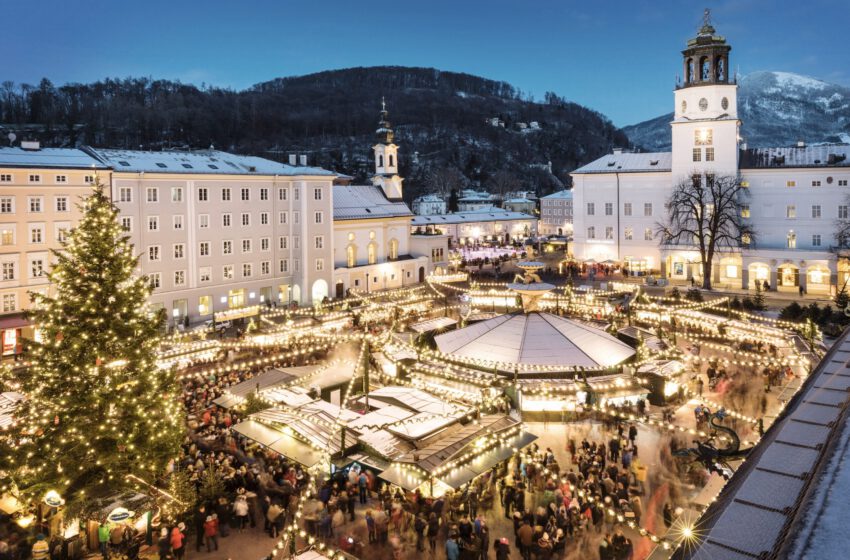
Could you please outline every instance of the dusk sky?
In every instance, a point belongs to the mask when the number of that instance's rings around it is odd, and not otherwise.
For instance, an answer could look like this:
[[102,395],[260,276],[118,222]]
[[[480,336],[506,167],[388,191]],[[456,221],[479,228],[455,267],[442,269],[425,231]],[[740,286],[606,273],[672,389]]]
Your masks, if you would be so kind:
[[711,7],[715,27],[733,46],[731,65],[742,73],[760,70],[784,70],[850,86],[846,40],[847,0],[768,1],[764,0],[724,0],[712,3],[692,0],[523,1],[515,0],[436,0],[401,2],[215,0],[189,1],[46,0],[23,2],[2,1],[5,25],[0,60],[0,80],[35,83],[45,76],[57,84],[94,81],[106,77],[149,76],[242,89],[273,78],[355,66],[392,65],[421,66],[463,72],[506,81],[540,99],[547,90],[602,112],[621,127],[672,111],[672,89],[681,65],[679,52],[700,25],[703,8]]

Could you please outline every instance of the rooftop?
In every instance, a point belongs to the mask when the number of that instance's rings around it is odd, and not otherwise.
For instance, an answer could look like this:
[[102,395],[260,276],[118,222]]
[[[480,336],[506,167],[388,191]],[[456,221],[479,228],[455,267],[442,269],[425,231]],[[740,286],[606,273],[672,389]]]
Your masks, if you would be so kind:
[[617,173],[650,172],[667,172],[671,171],[672,152],[651,152],[643,153],[621,152],[606,155],[575,170],[572,174]]
[[472,223],[476,222],[489,221],[526,220],[535,220],[534,216],[519,212],[512,212],[496,208],[481,209],[481,210],[458,213],[433,215],[413,216],[412,225],[417,226],[447,224]]
[[88,169],[107,169],[107,165],[82,150],[73,148],[43,148],[35,150],[26,150],[19,147],[0,148],[0,167],[43,168]]
[[850,167],[850,144],[817,144],[819,145],[786,147],[756,148],[741,150],[740,155],[740,168],[745,169],[786,168],[823,167]]
[[512,364],[524,369],[540,366],[553,366],[598,368],[616,365],[631,357],[635,352],[632,348],[603,331],[548,313],[520,313],[502,315],[464,328],[436,336],[435,341],[440,352],[463,358],[479,358],[506,364]]
[[368,185],[336,185],[333,189],[333,204],[334,220],[369,219],[414,216],[404,202],[398,201],[394,202],[387,199],[380,186]]
[[572,190],[563,189],[565,190],[558,191],[549,195],[542,197],[542,199],[573,199],[573,194]]
[[88,148],[88,151],[118,172],[172,173],[191,174],[281,175],[288,176],[308,175],[333,177],[336,173],[316,167],[293,166],[254,156],[239,155],[213,150],[183,151],[152,151],[101,149]]

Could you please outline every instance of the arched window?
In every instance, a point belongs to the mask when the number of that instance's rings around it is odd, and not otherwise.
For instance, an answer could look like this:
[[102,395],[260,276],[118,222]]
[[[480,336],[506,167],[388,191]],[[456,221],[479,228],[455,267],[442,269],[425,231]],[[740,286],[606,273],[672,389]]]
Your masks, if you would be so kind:
[[379,155],[378,158],[378,165],[379,167],[383,167],[384,165],[383,155]]
[[701,79],[703,81],[709,81],[711,77],[710,67],[710,63],[708,57],[702,57],[700,61]]
[[725,61],[723,57],[717,57],[715,64],[715,69],[716,81],[722,82],[726,80],[726,74]]
[[691,57],[687,62],[687,68],[686,83],[691,83],[695,81],[694,65],[694,61]]
[[353,245],[349,245],[346,249],[347,265],[350,269],[356,266],[356,247]]
[[377,261],[377,247],[374,242],[369,244],[368,249],[368,264],[375,264]]
[[398,248],[399,244],[397,239],[392,239],[389,244],[389,260],[398,260]]
[[394,158],[392,154],[391,154],[388,156],[389,160],[389,167],[393,167],[394,165]]
[[796,233],[792,230],[788,232],[787,237],[787,248],[791,249],[795,249],[796,248],[797,238]]

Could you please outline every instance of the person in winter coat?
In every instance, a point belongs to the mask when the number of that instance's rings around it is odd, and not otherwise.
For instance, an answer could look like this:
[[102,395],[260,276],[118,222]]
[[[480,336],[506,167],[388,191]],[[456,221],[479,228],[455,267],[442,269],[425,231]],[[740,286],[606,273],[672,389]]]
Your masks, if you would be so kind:
[[221,537],[227,537],[229,533],[231,517],[231,511],[228,507],[228,500],[222,496],[218,501],[215,507],[215,511],[219,524],[219,533]]
[[170,540],[169,536],[169,532],[167,528],[163,527],[161,530],[160,536],[157,542],[157,546],[159,558],[159,560],[167,560],[170,558],[171,548]]
[[204,535],[207,551],[208,552],[212,552],[213,546],[216,551],[218,550],[218,521],[211,515],[206,518],[204,525]]
[[459,556],[459,550],[458,545],[455,538],[449,538],[446,542],[446,556],[447,560],[458,560]]
[[177,560],[182,560],[185,556],[185,524],[181,522],[172,530],[171,537],[171,548]]
[[269,506],[266,515],[270,534],[272,538],[277,538],[278,534],[277,529],[277,524],[278,520],[283,514],[283,509],[276,502],[272,502]]
[[200,552],[204,543],[204,528],[208,515],[206,511],[205,505],[202,504],[195,513],[194,518],[194,527],[196,534],[196,551]]
[[248,522],[249,512],[249,507],[247,499],[244,495],[238,495],[233,506],[233,511],[238,521],[239,533],[243,532]]

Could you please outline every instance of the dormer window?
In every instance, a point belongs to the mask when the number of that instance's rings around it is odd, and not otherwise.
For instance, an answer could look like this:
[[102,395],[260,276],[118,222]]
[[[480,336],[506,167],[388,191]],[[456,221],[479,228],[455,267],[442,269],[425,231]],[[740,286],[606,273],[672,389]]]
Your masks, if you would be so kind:
[[160,168],[167,168],[167,165],[165,163],[157,162],[156,161],[156,165]]

